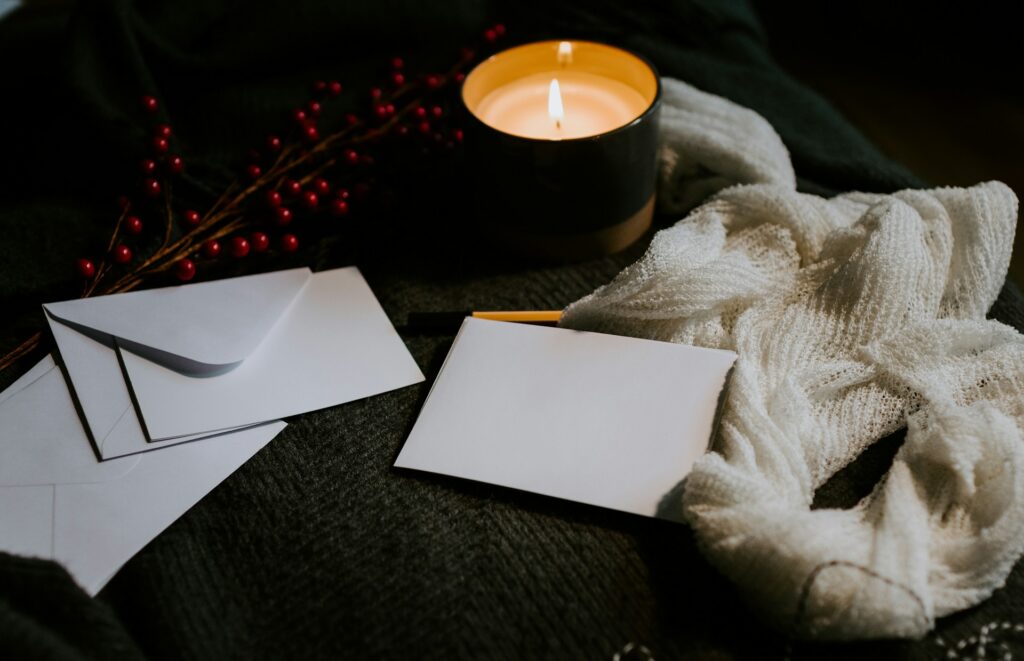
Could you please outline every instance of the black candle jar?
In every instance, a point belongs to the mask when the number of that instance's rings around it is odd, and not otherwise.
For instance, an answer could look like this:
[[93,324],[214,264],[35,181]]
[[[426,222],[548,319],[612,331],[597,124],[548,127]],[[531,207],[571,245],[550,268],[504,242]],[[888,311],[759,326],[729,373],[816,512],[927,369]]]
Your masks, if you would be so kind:
[[[653,215],[656,183],[656,157],[661,88],[655,69],[646,59],[624,50],[600,43],[547,41],[524,45],[496,54],[479,65],[466,77],[461,93],[467,113],[467,154],[480,214],[487,232],[513,251],[556,260],[582,259],[623,250],[647,232]],[[546,87],[546,80],[563,80]]]

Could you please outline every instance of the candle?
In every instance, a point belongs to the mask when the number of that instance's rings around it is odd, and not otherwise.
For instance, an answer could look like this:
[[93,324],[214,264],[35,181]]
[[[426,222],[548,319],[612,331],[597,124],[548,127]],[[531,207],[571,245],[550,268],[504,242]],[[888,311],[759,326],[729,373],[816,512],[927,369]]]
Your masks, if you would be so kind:
[[522,252],[560,259],[577,259],[621,250],[643,235],[650,226],[654,200],[655,164],[660,85],[652,66],[640,57],[619,48],[592,42],[552,41],[529,44],[496,54],[476,67],[465,80],[462,97],[471,118],[467,133],[471,171],[487,228],[507,246]]
[[[476,108],[476,115],[486,124],[510,134],[528,138],[558,140],[593,136],[625,126],[642,114],[651,103],[637,90],[620,81],[582,71],[555,71],[531,74],[507,84],[487,94]],[[557,110],[558,119],[552,114]]]

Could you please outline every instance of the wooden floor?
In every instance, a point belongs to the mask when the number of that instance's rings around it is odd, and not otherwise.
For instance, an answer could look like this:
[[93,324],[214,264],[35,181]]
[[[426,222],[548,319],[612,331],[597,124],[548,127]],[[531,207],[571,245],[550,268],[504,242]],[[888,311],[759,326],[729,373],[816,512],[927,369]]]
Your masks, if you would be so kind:
[[[833,70],[826,71],[787,61],[786,66],[800,79],[827,98],[882,150],[934,185],[953,185],[964,186],[995,179],[1005,182],[1021,197],[1024,193],[1024,99],[1018,91],[994,87],[962,86],[952,79],[947,85],[927,84],[905,78],[893,79],[880,72]],[[1009,275],[1018,286],[1024,287],[1024,234],[1018,217],[1018,227]]]

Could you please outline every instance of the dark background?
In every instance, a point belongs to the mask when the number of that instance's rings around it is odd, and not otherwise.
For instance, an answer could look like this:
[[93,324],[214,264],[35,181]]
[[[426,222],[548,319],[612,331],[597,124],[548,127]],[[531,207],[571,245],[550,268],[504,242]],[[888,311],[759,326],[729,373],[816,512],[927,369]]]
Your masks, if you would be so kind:
[[[759,0],[754,4],[768,34],[769,48],[784,68],[830,100],[848,119],[887,154],[933,185],[965,185],[998,178],[1019,193],[1024,190],[1024,42],[1017,6],[1004,3],[910,3],[867,0],[860,2],[778,2]],[[1018,285],[1024,284],[1023,238],[1018,232],[1010,274]]]

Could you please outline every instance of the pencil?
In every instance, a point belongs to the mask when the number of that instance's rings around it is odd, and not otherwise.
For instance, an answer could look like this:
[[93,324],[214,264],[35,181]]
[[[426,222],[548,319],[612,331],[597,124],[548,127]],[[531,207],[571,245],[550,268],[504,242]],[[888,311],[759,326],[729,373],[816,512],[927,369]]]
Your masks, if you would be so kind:
[[535,323],[556,323],[560,320],[562,313],[560,310],[548,310],[540,311],[535,310],[531,311],[474,311],[470,315],[475,318],[501,321]]
[[466,311],[424,312],[410,313],[407,322],[407,327],[411,329],[424,330],[435,329],[457,329],[466,317],[500,321],[540,324],[556,324],[560,320],[562,312],[558,310],[521,310],[519,311]]

